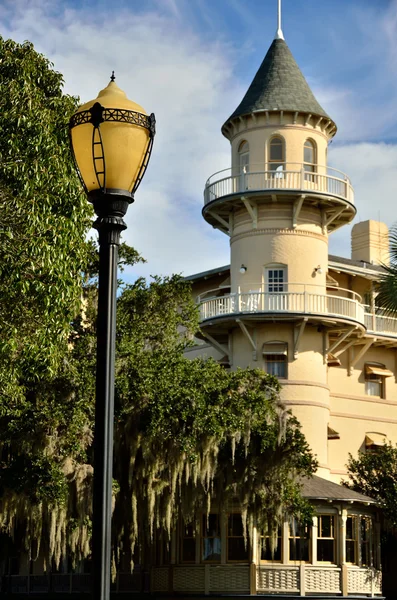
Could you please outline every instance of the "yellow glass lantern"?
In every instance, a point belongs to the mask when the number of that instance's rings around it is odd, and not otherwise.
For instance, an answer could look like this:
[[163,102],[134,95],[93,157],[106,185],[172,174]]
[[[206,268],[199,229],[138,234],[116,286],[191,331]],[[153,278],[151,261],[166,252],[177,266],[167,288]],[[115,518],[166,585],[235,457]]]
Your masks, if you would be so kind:
[[155,119],[153,113],[149,116],[142,107],[127,98],[126,94],[115,83],[114,72],[107,87],[100,91],[97,98],[82,105],[71,118],[69,125],[69,131],[74,158],[82,182],[89,198],[102,193],[120,195],[129,198],[129,202],[133,202],[133,196],[143,176],[150,158],[155,130]]

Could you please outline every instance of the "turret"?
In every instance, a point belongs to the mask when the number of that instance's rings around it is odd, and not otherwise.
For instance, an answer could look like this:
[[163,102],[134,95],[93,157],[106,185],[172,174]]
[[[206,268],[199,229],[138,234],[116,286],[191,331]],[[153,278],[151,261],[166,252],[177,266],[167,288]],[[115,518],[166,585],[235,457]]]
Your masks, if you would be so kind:
[[209,178],[206,185],[203,215],[207,222],[230,235],[231,255],[230,293],[219,290],[212,299],[202,300],[201,309],[203,335],[226,351],[232,368],[249,366],[258,367],[278,376],[283,386],[282,397],[302,423],[304,432],[319,460],[321,473],[326,476],[328,472],[327,429],[330,416],[326,366],[336,342],[364,332],[364,312],[358,298],[330,289],[327,283],[328,233],[352,220],[355,214],[353,189],[347,176],[327,166],[327,145],[336,132],[336,124],[316,100],[283,37],[280,17],[276,36],[243,99],[222,127],[222,133],[231,143],[231,168]]

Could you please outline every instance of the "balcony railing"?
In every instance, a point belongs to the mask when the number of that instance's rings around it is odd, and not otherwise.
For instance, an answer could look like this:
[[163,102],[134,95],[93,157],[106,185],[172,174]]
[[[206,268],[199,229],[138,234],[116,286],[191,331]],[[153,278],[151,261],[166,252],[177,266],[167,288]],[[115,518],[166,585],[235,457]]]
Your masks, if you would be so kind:
[[261,313],[288,313],[330,316],[349,319],[364,325],[364,307],[361,302],[361,297],[353,292],[338,288],[336,295],[330,295],[319,292],[319,286],[313,286],[302,284],[282,284],[282,291],[266,291],[258,290],[242,291],[221,296],[198,299],[200,315],[200,322],[217,317],[229,315]]
[[371,311],[369,306],[365,306],[365,320],[364,322],[366,327],[369,332],[373,332],[379,334],[388,335],[397,337],[397,318],[382,313],[381,309],[375,307],[374,311]]
[[313,171],[307,171],[308,166],[301,163],[285,163],[276,170],[265,170],[263,165],[250,165],[249,169],[240,173],[230,169],[226,169],[213,174],[206,182],[204,193],[204,203],[207,204],[220,197],[252,191],[277,190],[308,191],[310,190],[343,199],[354,205],[354,191],[349,178],[343,172],[324,166],[315,166]]

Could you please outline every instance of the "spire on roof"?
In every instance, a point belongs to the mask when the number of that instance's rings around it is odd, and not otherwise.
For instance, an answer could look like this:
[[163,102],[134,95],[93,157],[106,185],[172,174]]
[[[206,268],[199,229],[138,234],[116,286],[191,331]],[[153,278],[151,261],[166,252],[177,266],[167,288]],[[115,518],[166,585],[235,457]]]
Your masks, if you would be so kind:
[[280,39],[284,40],[285,39],[282,31],[281,22],[281,0],[278,0],[278,27],[275,35],[275,39]]

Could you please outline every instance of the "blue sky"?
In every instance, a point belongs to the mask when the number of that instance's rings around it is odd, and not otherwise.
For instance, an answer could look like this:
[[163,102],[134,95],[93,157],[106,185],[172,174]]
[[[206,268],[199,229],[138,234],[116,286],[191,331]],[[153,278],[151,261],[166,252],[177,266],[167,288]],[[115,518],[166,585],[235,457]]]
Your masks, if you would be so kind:
[[[52,0],[0,0],[1,34],[21,42],[27,38],[52,61],[65,78],[65,91],[80,96],[82,101],[90,100],[107,84],[111,71],[115,69],[118,85],[134,100],[156,115],[158,128],[152,160],[135,202],[129,209],[125,239],[142,253],[148,261],[146,265],[135,267],[130,276],[180,272],[188,274],[229,263],[229,242],[227,237],[206,225],[201,216],[204,184],[209,175],[230,165],[229,144],[220,133],[220,127],[242,98],[274,37],[277,19],[277,0]],[[397,219],[397,0],[283,0],[283,29],[286,41],[318,100],[338,124],[338,133],[330,148],[328,163],[348,173],[356,190],[357,221],[370,218],[379,219],[390,225]],[[330,252],[344,256],[350,255],[350,226],[330,236]]]

